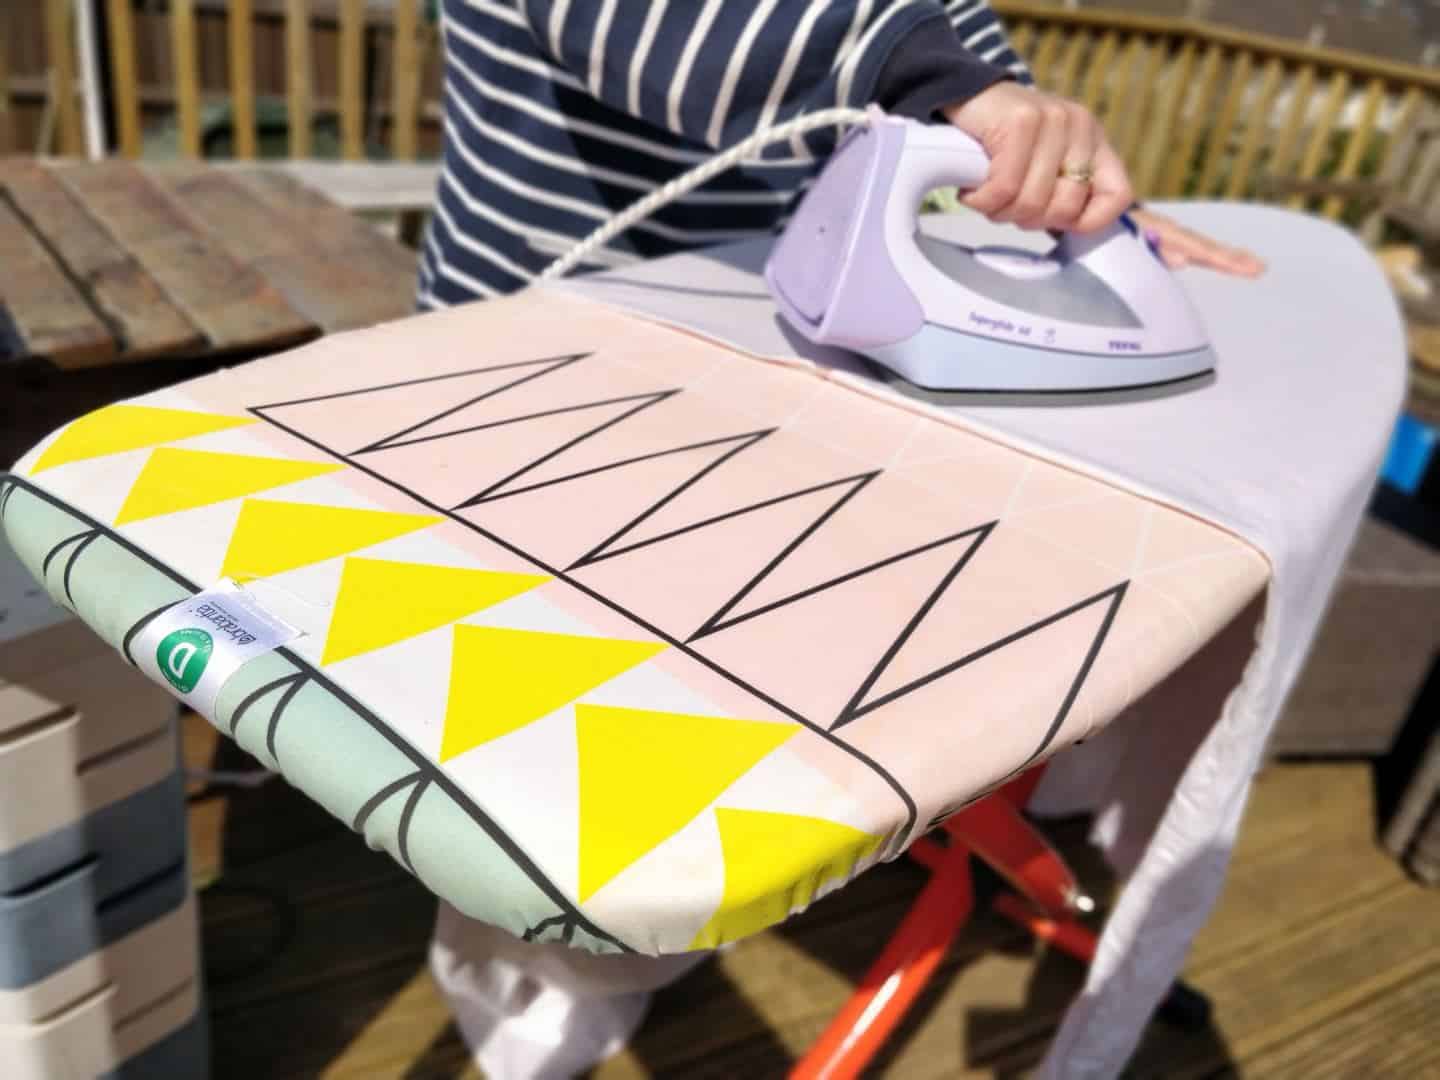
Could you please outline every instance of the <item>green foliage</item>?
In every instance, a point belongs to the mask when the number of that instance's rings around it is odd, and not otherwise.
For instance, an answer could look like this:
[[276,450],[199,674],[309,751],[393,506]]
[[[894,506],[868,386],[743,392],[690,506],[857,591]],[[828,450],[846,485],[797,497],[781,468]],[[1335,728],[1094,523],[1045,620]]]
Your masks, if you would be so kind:
[[[1336,178],[1352,133],[1348,130],[1337,129],[1330,134],[1314,179],[1325,180]],[[1240,196],[1244,200],[1262,200],[1277,197],[1266,193],[1264,180],[1270,168],[1274,144],[1263,143]],[[1201,132],[1187,170],[1183,191],[1185,197],[1215,197],[1197,190],[1204,170],[1211,131],[1207,125]],[[1389,141],[1388,133],[1375,131],[1352,179],[1356,181],[1372,180],[1377,176]],[[1229,145],[1220,150],[1221,162],[1209,192],[1226,190],[1238,158],[1239,138],[1232,138]],[[1347,202],[1340,221],[1352,227],[1358,226],[1374,208],[1373,203],[1362,199],[1352,199]],[[1292,170],[1297,167],[1299,154],[1304,153],[1308,138],[1303,135],[1290,165]]]
[[963,208],[954,188],[943,188],[930,192],[923,201],[921,207],[921,213],[945,213],[954,212]]
[[[263,160],[281,160],[289,157],[289,118],[285,102],[280,98],[262,97],[256,100],[257,156]],[[228,158],[234,154],[234,125],[232,104],[227,100],[203,104],[200,116],[202,155],[207,158]],[[318,116],[312,117],[310,157],[320,160],[334,160],[342,157],[338,116]],[[147,131],[143,141],[142,157],[153,160],[171,160],[180,157],[178,120],[172,117],[163,125]],[[384,160],[389,156],[383,146],[366,144],[366,157],[371,160]]]

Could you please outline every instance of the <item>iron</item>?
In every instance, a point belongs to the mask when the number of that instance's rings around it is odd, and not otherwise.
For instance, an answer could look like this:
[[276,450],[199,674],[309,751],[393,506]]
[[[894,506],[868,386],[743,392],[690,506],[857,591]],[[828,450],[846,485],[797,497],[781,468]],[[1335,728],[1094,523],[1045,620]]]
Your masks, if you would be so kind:
[[923,234],[918,224],[924,196],[944,186],[972,191],[985,180],[990,163],[979,143],[950,125],[926,124],[872,110],[867,121],[848,132],[797,208],[766,263],[765,279],[783,320],[809,341],[858,353],[921,396],[980,395],[1031,402],[1051,394],[1067,401],[1077,394],[1143,396],[1192,388],[1214,377],[1216,358],[1197,312],[1177,279],[1128,215],[1100,232],[1052,234],[1056,244],[1045,253],[1004,246],[966,247]]

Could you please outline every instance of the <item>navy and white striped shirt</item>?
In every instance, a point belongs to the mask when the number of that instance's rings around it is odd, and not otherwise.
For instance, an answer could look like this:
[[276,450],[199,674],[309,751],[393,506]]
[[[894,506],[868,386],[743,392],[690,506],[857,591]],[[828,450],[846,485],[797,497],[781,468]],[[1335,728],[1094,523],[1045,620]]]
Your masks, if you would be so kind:
[[[444,150],[439,190],[420,262],[419,306],[427,308],[513,292],[618,210],[760,128],[826,107],[877,104],[901,115],[928,116],[942,104],[967,99],[1002,78],[1030,79],[984,0],[533,0],[443,0],[441,19],[445,55]],[[773,230],[835,142],[835,131],[823,131],[767,148],[759,161],[725,173],[614,240],[597,259],[613,265]]]

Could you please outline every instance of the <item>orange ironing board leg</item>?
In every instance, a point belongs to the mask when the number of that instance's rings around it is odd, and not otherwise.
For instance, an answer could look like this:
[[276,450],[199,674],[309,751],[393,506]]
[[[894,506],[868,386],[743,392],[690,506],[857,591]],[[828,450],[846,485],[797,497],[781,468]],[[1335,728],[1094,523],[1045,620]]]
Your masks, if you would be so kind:
[[[1094,909],[1061,857],[1023,816],[1022,810],[1040,780],[1042,765],[953,815],[941,826],[946,843],[923,837],[910,847],[909,855],[931,872],[929,879],[882,952],[839,1013],[790,1074],[792,1080],[845,1080],[858,1076],[876,1054],[935,971],[975,904],[969,858],[977,856],[998,873],[1013,892],[998,894],[992,907],[1053,947],[1087,964],[1094,956],[1097,935],[1075,916]],[[1178,982],[1161,1013],[1183,1025],[1202,1024],[1208,1019],[1208,1002]]]

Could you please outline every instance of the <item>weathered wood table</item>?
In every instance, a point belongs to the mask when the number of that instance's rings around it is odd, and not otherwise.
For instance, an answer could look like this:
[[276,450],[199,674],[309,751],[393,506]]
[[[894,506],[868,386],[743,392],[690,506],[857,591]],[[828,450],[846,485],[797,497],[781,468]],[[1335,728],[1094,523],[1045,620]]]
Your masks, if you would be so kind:
[[415,253],[278,169],[186,163],[143,165],[120,161],[83,162],[0,159],[0,468],[49,430],[98,405],[316,337],[400,317],[413,310]]

